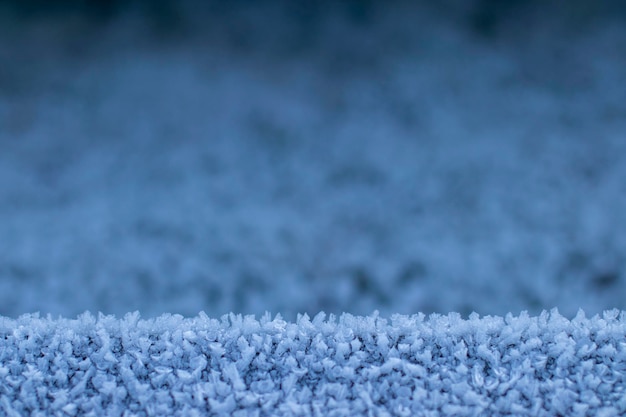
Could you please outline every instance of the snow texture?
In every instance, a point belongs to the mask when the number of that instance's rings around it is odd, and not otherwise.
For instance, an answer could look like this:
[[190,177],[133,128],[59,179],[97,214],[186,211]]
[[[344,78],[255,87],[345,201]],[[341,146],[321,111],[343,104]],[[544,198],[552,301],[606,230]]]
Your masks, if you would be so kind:
[[370,316],[343,315],[338,318],[320,313],[312,321],[305,314],[292,323],[267,314],[257,321],[253,316],[225,315],[218,321],[202,313],[193,319],[171,314],[144,321],[136,312],[118,320],[113,316],[83,314],[75,320],[44,318],[29,314],[16,319],[0,318],[0,410],[4,416],[126,415],[340,416],[357,415],[382,416],[614,416],[626,414],[626,313],[614,309],[588,319],[581,310],[572,321],[565,318],[555,309],[537,316],[479,316],[473,313],[467,320],[458,315],[394,315],[388,321],[376,313]]

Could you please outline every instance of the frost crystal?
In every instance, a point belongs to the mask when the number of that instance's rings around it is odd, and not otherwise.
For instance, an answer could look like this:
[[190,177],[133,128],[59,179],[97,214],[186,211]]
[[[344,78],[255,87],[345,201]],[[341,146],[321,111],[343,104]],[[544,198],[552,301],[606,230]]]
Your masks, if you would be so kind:
[[617,415],[625,413],[626,325],[625,315],[613,310],[589,319],[581,311],[571,322],[554,310],[534,318],[528,315],[463,319],[457,314],[425,316],[393,316],[390,322],[377,316],[361,317],[345,314],[338,318],[320,313],[311,321],[305,314],[294,323],[279,318],[225,315],[220,322],[201,314],[195,318],[167,315],[143,321],[136,312],[119,320],[111,316],[83,314],[75,320],[43,318],[31,314],[16,319],[0,318],[0,410],[3,415],[121,415],[129,411],[134,415],[316,415],[498,415],[541,416],[566,415]]

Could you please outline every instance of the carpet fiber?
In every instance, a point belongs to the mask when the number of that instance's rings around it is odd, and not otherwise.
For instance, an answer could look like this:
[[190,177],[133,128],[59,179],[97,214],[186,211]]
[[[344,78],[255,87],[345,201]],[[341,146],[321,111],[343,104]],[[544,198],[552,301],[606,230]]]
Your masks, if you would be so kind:
[[614,416],[626,413],[626,313],[613,310],[588,319],[582,311],[571,321],[554,310],[537,316],[478,317],[475,313],[465,320],[459,314],[379,317],[379,315],[328,317],[321,313],[311,320],[305,315],[292,322],[267,315],[258,320],[251,316],[227,315],[217,321],[202,313],[193,319],[171,314],[148,320],[140,319],[138,312],[119,319],[111,316],[83,314],[74,320],[26,315],[16,319],[0,318],[0,414],[7,415],[233,415],[238,416],[293,415],[502,416]]

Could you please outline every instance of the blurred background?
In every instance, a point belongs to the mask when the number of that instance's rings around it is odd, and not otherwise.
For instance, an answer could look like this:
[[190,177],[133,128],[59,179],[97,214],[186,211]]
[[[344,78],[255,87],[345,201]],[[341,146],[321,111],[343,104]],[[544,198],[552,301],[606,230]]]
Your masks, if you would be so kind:
[[272,312],[294,320],[296,313],[415,313],[450,312],[492,314],[557,308],[567,316],[582,308],[589,314],[626,306],[626,11],[623,1],[550,0],[546,1],[448,0],[437,1],[215,1],[17,0],[0,2],[0,315],[15,316],[29,312],[73,317],[86,310],[120,315],[137,309],[147,318],[167,312],[187,315]]

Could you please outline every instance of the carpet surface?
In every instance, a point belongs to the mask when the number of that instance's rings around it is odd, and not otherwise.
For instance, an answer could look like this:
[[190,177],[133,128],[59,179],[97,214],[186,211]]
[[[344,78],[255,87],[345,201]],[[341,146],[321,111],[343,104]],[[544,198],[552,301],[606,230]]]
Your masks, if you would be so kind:
[[346,415],[397,416],[590,416],[617,416],[626,413],[626,314],[615,309],[588,319],[581,310],[571,321],[554,310],[533,317],[527,314],[462,318],[459,314],[380,317],[377,313],[367,316],[300,316],[293,323],[267,314],[258,320],[252,316],[226,315],[217,321],[202,313],[192,319],[170,314],[144,321],[136,312],[118,320],[113,316],[83,314],[74,320],[26,315],[16,319],[0,318],[0,413],[7,416],[36,415],[125,415],[342,416]]
[[296,416],[607,416],[626,415],[625,384],[626,232],[626,123],[626,9],[616,1],[491,1],[297,2],[278,0],[264,2],[158,1],[12,1],[0,2],[0,416],[169,416],[173,415]]

